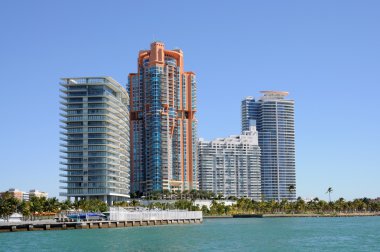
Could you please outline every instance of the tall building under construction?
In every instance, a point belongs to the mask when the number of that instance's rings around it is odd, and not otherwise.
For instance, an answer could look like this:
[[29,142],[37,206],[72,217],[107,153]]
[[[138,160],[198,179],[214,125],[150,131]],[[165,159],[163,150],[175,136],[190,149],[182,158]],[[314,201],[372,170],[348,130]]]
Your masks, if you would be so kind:
[[160,42],[152,42],[150,50],[140,50],[138,57],[138,72],[129,74],[128,90],[130,97],[130,113],[131,123],[130,128],[131,150],[131,191],[144,193],[165,190],[178,191],[197,189],[197,121],[195,117],[196,107],[196,81],[194,72],[184,72],[183,53],[180,49],[170,50],[165,50],[164,44]]

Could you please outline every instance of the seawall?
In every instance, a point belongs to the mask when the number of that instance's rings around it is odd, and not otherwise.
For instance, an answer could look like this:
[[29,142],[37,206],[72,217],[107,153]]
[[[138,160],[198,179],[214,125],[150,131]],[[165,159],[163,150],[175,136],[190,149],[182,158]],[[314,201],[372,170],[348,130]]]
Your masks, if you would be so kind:
[[310,217],[357,217],[376,216],[380,216],[380,212],[372,212],[368,213],[336,213],[316,214],[311,213],[309,214],[237,214],[231,216],[234,218],[282,218],[303,217],[301,218]]
[[198,224],[202,223],[202,219],[171,219],[169,220],[159,220],[121,221],[98,221],[76,222],[50,222],[42,223],[44,222],[35,223],[31,222],[25,223],[5,223],[0,225],[0,232],[6,232],[29,231],[67,230],[78,229],[92,229],[115,228],[135,227],[144,226],[171,225],[178,224]]
[[126,227],[147,226],[181,224],[199,224],[203,222],[203,215],[201,211],[171,210],[145,210],[131,211],[121,207],[110,207],[109,216],[108,220],[98,221],[63,222],[47,221],[39,221],[35,222],[31,221],[27,222],[18,222],[8,223],[6,222],[0,223],[0,232],[30,231],[43,230],[56,230],[79,229],[89,229],[112,228]]

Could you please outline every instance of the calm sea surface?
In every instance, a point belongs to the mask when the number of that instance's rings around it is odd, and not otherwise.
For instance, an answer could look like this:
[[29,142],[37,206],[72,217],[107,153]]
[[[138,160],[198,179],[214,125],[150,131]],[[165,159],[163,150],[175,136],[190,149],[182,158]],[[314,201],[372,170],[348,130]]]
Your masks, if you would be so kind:
[[253,219],[206,219],[203,224],[124,228],[85,230],[50,231],[21,232],[13,233],[0,233],[0,251],[124,251],[380,251],[380,217],[352,217],[350,218],[275,218]]

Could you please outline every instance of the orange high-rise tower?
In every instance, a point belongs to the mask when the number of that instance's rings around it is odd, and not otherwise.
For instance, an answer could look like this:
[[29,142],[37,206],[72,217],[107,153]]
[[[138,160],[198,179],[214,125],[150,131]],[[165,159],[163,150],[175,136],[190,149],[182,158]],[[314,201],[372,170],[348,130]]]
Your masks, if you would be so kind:
[[184,72],[183,53],[180,49],[170,50],[165,50],[163,42],[152,42],[150,50],[139,51],[138,60],[138,72],[129,74],[129,84],[131,127],[130,131],[131,141],[131,177],[132,191],[145,193],[153,191],[172,190],[186,190],[197,189],[197,121],[195,117],[196,107],[196,81],[194,72]]

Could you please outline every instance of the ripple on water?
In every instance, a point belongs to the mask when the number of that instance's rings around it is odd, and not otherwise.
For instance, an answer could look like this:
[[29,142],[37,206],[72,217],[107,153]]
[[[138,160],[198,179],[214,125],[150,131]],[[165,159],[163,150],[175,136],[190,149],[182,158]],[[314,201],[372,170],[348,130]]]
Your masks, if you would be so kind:
[[100,251],[380,251],[380,217],[360,217],[356,218],[280,218],[224,219],[206,219],[202,225],[176,225],[152,227],[142,227],[88,230],[44,231],[8,233],[0,233],[0,251],[89,251],[93,252]]

